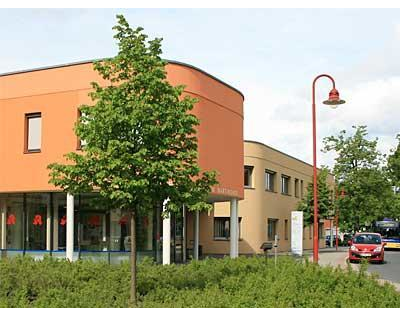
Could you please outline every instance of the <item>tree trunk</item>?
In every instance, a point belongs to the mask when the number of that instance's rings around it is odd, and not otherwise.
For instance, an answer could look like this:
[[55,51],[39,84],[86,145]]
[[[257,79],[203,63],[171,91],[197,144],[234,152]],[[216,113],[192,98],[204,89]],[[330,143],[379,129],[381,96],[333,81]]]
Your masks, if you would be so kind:
[[130,303],[132,307],[135,307],[137,303],[136,286],[136,232],[136,216],[135,211],[132,211],[131,214],[130,218],[131,234],[131,255],[130,259],[131,265],[131,278],[130,297]]

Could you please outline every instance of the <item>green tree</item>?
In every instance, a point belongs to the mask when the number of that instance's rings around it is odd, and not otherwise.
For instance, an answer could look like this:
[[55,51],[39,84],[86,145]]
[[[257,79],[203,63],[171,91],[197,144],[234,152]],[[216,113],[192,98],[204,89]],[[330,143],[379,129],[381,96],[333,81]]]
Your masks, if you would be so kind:
[[[327,178],[330,171],[326,168],[322,168],[317,176],[318,205],[318,219],[325,219],[332,215],[333,215],[333,210],[332,189],[328,186]],[[313,182],[310,182],[307,187],[307,192],[304,198],[298,203],[297,207],[297,211],[303,211],[303,219],[306,227],[307,226],[314,223],[314,198],[313,194],[314,186]]]
[[341,131],[338,136],[331,136],[324,139],[324,152],[333,151],[337,154],[333,171],[339,186],[339,191],[344,190],[345,196],[337,199],[337,206],[340,211],[339,223],[342,229],[347,230],[358,230],[364,226],[370,226],[372,222],[386,216],[390,216],[393,211],[393,193],[387,173],[384,168],[384,157],[377,149],[377,145],[378,139],[370,140],[367,139],[368,134],[366,126],[353,126],[354,134],[348,137],[345,130]]
[[117,15],[118,23],[113,27],[118,45],[118,53],[115,57],[102,60],[94,63],[94,68],[109,84],[103,87],[96,83],[92,83],[93,90],[90,95],[94,105],[82,105],[80,108],[82,115],[75,127],[76,135],[86,143],[81,153],[73,152],[66,154],[67,164],[54,163],[49,165],[50,173],[50,182],[69,193],[96,192],[110,205],[130,213],[131,237],[131,304],[136,305],[136,237],[135,224],[138,216],[147,214],[153,210],[155,204],[169,199],[166,212],[179,212],[183,203],[192,211],[210,210],[210,205],[205,201],[213,185],[217,184],[215,171],[201,171],[197,163],[198,156],[196,130],[199,120],[190,112],[197,101],[189,96],[182,96],[184,86],[172,86],[166,79],[166,63],[161,57],[161,39],[148,40],[141,27],[132,29],[122,15]]
[[391,153],[388,158],[387,163],[387,167],[391,181],[392,181],[392,185],[399,189],[400,185],[400,135],[399,133],[396,137],[397,141],[398,139],[398,144],[396,148],[395,149],[391,149]]
[[400,133],[395,137],[398,141],[396,148],[391,149],[390,155],[387,160],[387,168],[390,180],[392,185],[395,190],[395,201],[393,206],[394,212],[392,218],[400,218],[400,161]]

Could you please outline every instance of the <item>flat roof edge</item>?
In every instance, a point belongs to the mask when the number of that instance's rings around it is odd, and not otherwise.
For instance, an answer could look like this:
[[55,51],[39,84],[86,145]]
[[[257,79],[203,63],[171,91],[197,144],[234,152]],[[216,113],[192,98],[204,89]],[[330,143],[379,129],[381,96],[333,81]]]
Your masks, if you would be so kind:
[[[95,59],[73,62],[41,67],[22,70],[3,73],[0,73],[0,77],[26,73],[46,70],[66,67],[79,65],[91,63],[102,60],[107,58],[99,58]],[[215,80],[229,88],[240,94],[244,101],[244,96],[242,92],[230,85],[218,78],[199,68],[190,64],[182,62],[172,60],[164,59],[167,63],[179,65],[194,69],[194,70],[198,71]]]
[[[287,157],[295,160],[302,163],[307,165],[311,167],[313,167],[314,166],[300,159],[283,152],[270,146],[260,142],[251,140],[244,140],[245,143],[251,143],[261,145],[270,149],[281,154],[282,154]],[[329,172],[330,175],[334,176],[333,174]],[[317,168],[320,170],[321,170],[321,168]]]

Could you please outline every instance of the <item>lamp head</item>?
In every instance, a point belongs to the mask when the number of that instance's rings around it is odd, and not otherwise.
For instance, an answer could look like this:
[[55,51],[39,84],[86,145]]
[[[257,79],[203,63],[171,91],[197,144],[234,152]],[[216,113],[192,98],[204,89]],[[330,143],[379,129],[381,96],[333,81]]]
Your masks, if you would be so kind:
[[329,105],[332,109],[336,109],[339,104],[344,104],[345,102],[345,101],[340,99],[338,89],[337,91],[334,87],[329,93],[329,97],[328,100],[324,101],[323,100],[323,104]]

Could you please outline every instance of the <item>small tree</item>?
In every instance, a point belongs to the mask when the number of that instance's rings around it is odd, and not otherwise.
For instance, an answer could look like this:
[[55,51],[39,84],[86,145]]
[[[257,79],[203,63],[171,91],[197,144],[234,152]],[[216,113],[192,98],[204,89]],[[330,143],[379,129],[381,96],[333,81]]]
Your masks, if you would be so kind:
[[190,211],[209,210],[211,206],[205,202],[212,185],[216,184],[216,173],[212,171],[202,173],[197,163],[197,141],[195,128],[200,121],[190,112],[197,100],[187,96],[182,97],[184,86],[171,86],[166,79],[165,61],[161,59],[161,39],[147,40],[142,28],[132,29],[122,15],[117,15],[118,23],[114,28],[119,50],[115,57],[94,63],[94,68],[109,84],[105,87],[92,83],[93,90],[90,94],[95,106],[83,105],[80,108],[82,115],[75,128],[76,135],[86,141],[81,153],[73,152],[66,154],[67,164],[54,163],[50,165],[50,182],[69,193],[96,192],[110,205],[129,212],[131,229],[131,304],[136,305],[136,219],[138,215],[145,215],[152,211],[155,204],[168,199],[167,212],[178,212],[184,203]]
[[[329,172],[328,168],[322,168],[317,176],[318,205],[318,219],[325,219],[333,214],[333,210],[332,191],[329,187],[327,179]],[[302,211],[304,221],[306,227],[314,222],[314,196],[313,194],[314,186],[313,182],[310,182],[307,187],[306,196],[299,202],[297,207],[297,211]]]

